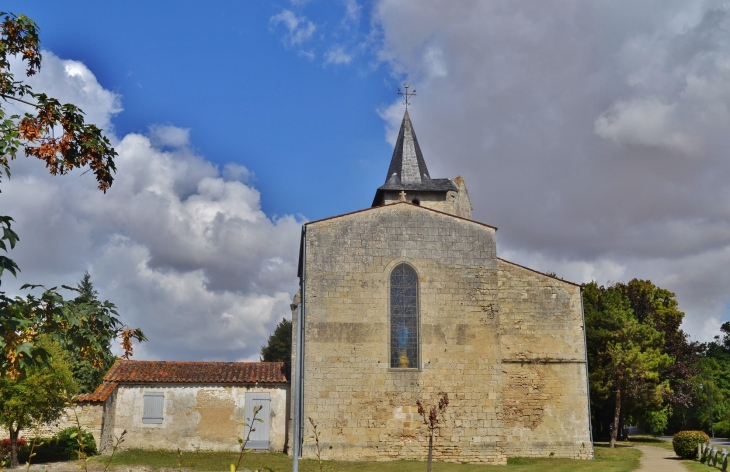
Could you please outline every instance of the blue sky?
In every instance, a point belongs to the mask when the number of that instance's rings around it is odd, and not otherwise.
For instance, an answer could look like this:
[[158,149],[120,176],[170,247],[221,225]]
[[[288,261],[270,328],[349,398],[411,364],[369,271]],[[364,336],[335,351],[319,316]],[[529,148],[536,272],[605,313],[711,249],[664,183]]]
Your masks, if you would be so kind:
[[3,288],[12,293],[23,283],[72,284],[88,269],[101,294],[117,304],[127,323],[143,328],[151,340],[137,351],[138,358],[205,360],[256,359],[262,343],[280,319],[289,315],[289,304],[297,288],[296,268],[299,231],[303,222],[368,207],[385,176],[403,107],[396,91],[406,81],[419,91],[409,111],[432,177],[465,176],[476,220],[496,226],[500,257],[580,283],[648,279],[675,292],[686,317],[683,327],[697,340],[710,340],[730,316],[730,161],[726,158],[730,142],[730,2],[721,0],[601,1],[572,2],[392,0],[293,0],[274,2],[63,2],[5,1],[2,9],[28,15],[39,23],[45,56],[42,73],[30,80],[35,89],[81,106],[93,122],[107,129],[119,153],[117,181],[105,196],[95,190],[91,176],[50,177],[39,164],[22,158],[12,163],[13,178],[3,182],[0,206],[13,216],[21,240],[12,255],[23,271],[18,280],[3,278]]
[[313,219],[357,209],[370,203],[374,189],[384,177],[392,149],[384,139],[383,122],[376,110],[393,102],[399,82],[369,54],[357,54],[349,64],[326,64],[323,55],[332,41],[343,42],[353,49],[365,48],[370,23],[365,4],[359,19],[346,20],[346,6],[336,2],[318,2],[310,5],[307,14],[318,26],[307,49],[317,54],[313,59],[302,55],[299,48],[285,46],[286,27],[269,20],[291,5],[279,2],[175,2],[92,2],[10,1],[3,8],[28,15],[41,26],[42,46],[64,59],[75,59],[89,66],[103,87],[120,94],[124,111],[112,119],[117,133],[145,132],[150,125],[162,123],[190,129],[191,143],[216,164],[238,162],[256,174],[256,186],[264,195],[262,206],[267,213],[280,214],[302,213]]

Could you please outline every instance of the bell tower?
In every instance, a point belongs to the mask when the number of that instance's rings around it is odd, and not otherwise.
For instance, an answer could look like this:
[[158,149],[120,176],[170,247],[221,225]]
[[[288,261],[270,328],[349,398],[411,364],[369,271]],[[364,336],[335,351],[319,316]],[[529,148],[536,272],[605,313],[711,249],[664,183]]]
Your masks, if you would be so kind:
[[406,108],[384,185],[377,189],[372,205],[373,207],[401,201],[405,201],[461,217],[471,219],[472,206],[462,177],[457,177],[453,179],[444,178],[432,179],[426,165],[407,109]]

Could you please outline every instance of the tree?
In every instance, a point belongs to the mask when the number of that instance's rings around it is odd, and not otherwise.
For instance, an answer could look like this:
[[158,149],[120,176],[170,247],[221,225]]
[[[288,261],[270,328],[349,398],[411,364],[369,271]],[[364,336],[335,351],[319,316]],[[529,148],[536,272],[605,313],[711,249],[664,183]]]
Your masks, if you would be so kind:
[[622,292],[623,287],[618,284],[607,287],[599,286],[594,282],[584,287],[584,300],[592,410],[594,416],[611,410],[610,446],[614,447],[626,413],[624,406],[641,411],[645,414],[660,412],[665,408],[664,399],[670,387],[669,382],[661,377],[660,372],[674,363],[672,357],[662,351],[664,335],[649,324],[642,323],[637,319],[628,299]]
[[77,285],[77,289],[79,293],[77,299],[90,301],[93,300],[98,300],[98,291],[94,289],[93,283],[91,281],[91,277],[87,269],[84,274],[81,281]]
[[9,433],[11,444],[11,467],[18,467],[17,440],[21,429],[25,429],[39,423],[48,423],[58,418],[67,404],[66,396],[75,394],[76,387],[70,367],[64,351],[58,344],[54,343],[47,338],[42,338],[37,341],[50,356],[50,362],[46,364],[39,362],[27,369],[25,376],[15,379],[5,376],[0,377],[0,423]]
[[275,329],[274,333],[269,336],[267,345],[261,347],[261,360],[268,362],[290,362],[292,349],[292,322],[286,319],[282,319]]
[[691,405],[695,387],[692,380],[699,372],[697,364],[698,356],[703,348],[697,343],[689,343],[687,334],[680,328],[685,314],[679,310],[675,294],[670,291],[656,286],[649,280],[634,279],[625,284],[617,284],[623,295],[627,298],[637,320],[641,323],[650,325],[663,334],[664,340],[662,351],[674,359],[673,363],[663,368],[660,373],[661,377],[669,381],[671,388],[666,392],[666,400],[675,407],[687,407]]
[[[72,370],[79,389],[79,393],[91,393],[102,383],[103,377],[116,360],[116,356],[111,352],[111,343],[116,331],[107,329],[95,330],[98,338],[100,362],[95,362],[77,351],[75,344],[71,342],[66,344],[66,348],[72,361]],[[86,271],[80,282],[76,286],[79,295],[71,302],[77,306],[82,306],[89,303],[94,304],[98,303],[98,292],[94,287],[90,274]]]
[[[417,400],[418,413],[421,415],[423,424],[427,427],[429,436],[428,439],[427,472],[432,472],[433,443],[434,435],[436,429],[440,429],[440,425],[444,419],[445,411],[449,404],[449,398],[447,393],[443,393],[437,406],[435,405],[431,407],[428,411],[421,400]],[[439,415],[441,416],[441,420],[439,420]]]
[[[114,162],[116,152],[98,127],[84,122],[82,110],[71,104],[63,104],[41,92],[35,92],[31,87],[15,77],[9,60],[14,57],[19,57],[28,77],[40,71],[42,60],[38,26],[28,17],[0,11],[0,124],[0,178],[10,175],[10,164],[21,148],[26,156],[41,159],[52,175],[65,174],[75,169],[88,166],[95,176],[99,189],[105,192],[111,187],[116,169]],[[40,334],[47,333],[57,341],[74,346],[81,356],[99,368],[104,345],[93,336],[111,331],[113,336],[124,335],[142,340],[144,336],[141,331],[125,329],[117,318],[113,303],[88,300],[78,303],[64,300],[55,287],[44,291],[40,298],[33,297],[9,299],[0,291],[0,324],[3,330],[0,340],[0,376],[8,375],[16,379],[37,360],[46,361],[49,357],[36,342]],[[11,228],[13,218],[0,214],[0,249],[7,253],[18,242],[19,237]],[[14,261],[5,255],[0,255],[0,278],[6,270],[15,276],[20,269]],[[20,114],[8,114],[6,107],[11,102],[31,110]]]

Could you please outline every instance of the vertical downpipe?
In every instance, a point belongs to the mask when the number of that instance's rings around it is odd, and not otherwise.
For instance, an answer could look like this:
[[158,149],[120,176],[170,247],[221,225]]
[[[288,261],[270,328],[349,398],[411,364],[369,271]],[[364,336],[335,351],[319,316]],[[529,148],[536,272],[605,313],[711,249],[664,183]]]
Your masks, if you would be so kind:
[[588,354],[586,325],[583,300],[583,286],[581,286],[580,290],[581,312],[583,325],[584,337],[585,366],[586,378],[587,398],[590,442],[594,460],[595,458],[595,451],[593,443],[592,428],[591,407],[590,390],[588,366]]
[[304,375],[303,371],[304,365],[304,348],[303,344],[304,338],[305,288],[306,272],[306,224],[302,230],[302,270],[300,282],[301,297],[298,309],[298,319],[296,337],[296,353],[294,377],[294,424],[292,429],[293,433],[293,463],[292,472],[298,472],[298,460],[301,455],[301,451],[303,432],[303,383]]

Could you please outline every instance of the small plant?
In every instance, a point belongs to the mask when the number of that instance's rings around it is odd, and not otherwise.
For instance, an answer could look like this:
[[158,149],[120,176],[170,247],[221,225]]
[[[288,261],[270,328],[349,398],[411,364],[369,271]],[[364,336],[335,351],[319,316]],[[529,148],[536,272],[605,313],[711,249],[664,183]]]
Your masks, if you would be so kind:
[[[263,420],[256,417],[263,407],[261,404],[253,408],[253,416],[250,424],[244,420],[243,425],[250,428],[249,429],[245,439],[239,437],[238,440],[240,447],[240,453],[236,464],[230,463],[230,472],[237,472],[239,466],[242,460],[243,456],[251,451],[250,449],[246,450],[246,446],[248,443],[252,432],[256,431],[255,426],[254,428],[256,422],[263,422]],[[272,471],[269,467],[265,466],[261,469],[257,469],[255,472],[260,472],[264,470]]]
[[114,457],[115,453],[119,447],[120,443],[124,442],[124,437],[127,433],[127,430],[123,430],[119,437],[114,438],[116,439],[112,446],[112,450],[109,458],[106,462],[103,472],[107,472]]
[[[320,434],[317,430],[317,425],[315,421],[309,416],[308,419],[313,428],[313,433],[315,441],[316,447],[316,453],[319,467],[319,471],[322,472],[323,468],[321,456]],[[335,469],[331,466],[330,470],[332,471]],[[332,449],[332,446],[329,446],[329,449]]]
[[[38,436],[38,431],[43,419],[42,414],[36,423],[36,433],[32,441],[31,440],[31,445],[29,454],[28,459],[26,462],[26,472],[29,471],[32,458],[35,456],[34,450]],[[42,445],[42,442],[39,442],[38,445]]]
[[697,446],[699,443],[710,444],[710,439],[708,435],[702,431],[680,431],[674,435],[672,443],[675,452],[680,458],[687,459],[693,459],[697,453]]
[[64,449],[64,453],[71,457],[75,455],[80,462],[83,469],[88,472],[88,456],[97,454],[97,450],[95,441],[92,435],[88,432],[83,430],[81,424],[77,411],[77,404],[75,398],[70,396],[65,391],[63,394],[68,407],[73,412],[75,425],[61,431],[57,435],[59,446]]
[[443,393],[441,398],[437,406],[432,406],[427,414],[426,410],[420,399],[416,402],[418,407],[418,413],[423,417],[423,424],[427,426],[429,433],[428,455],[427,462],[427,472],[432,472],[432,466],[433,444],[434,431],[440,427],[439,414],[443,420],[446,408],[449,404],[448,393]]
[[182,472],[183,462],[184,461],[182,459],[183,455],[182,451],[178,448],[177,450],[178,468],[178,472]]

